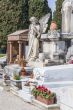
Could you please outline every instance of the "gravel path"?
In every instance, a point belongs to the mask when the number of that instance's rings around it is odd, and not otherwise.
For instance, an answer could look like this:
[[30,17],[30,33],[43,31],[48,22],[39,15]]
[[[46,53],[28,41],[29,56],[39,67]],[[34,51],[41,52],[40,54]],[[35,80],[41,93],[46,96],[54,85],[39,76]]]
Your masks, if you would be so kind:
[[0,90],[0,110],[41,110],[38,108],[37,107],[25,102],[21,99],[9,92],[4,91]]

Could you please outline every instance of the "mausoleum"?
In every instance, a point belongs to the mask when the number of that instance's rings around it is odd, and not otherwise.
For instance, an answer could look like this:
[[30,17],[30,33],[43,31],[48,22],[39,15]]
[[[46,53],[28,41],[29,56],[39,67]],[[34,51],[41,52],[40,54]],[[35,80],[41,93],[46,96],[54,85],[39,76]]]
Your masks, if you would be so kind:
[[25,58],[25,49],[28,43],[28,29],[24,30],[20,30],[8,35],[7,49],[8,63],[13,63],[17,56],[18,54],[19,56],[19,60],[24,56]]

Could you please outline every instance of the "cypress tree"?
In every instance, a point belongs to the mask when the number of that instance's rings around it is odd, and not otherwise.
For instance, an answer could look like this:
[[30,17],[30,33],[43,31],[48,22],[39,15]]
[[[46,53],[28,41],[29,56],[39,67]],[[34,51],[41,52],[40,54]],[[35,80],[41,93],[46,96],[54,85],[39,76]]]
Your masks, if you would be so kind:
[[[29,18],[32,16],[34,16],[38,18],[39,19],[46,14],[50,12],[51,14],[50,20],[51,22],[52,17],[52,13],[50,7],[49,9],[47,0],[0,0],[0,35],[2,38],[1,43],[6,44],[7,40],[7,35],[15,31],[20,29],[24,29],[28,28],[29,24]],[[50,25],[50,21],[49,24]]]
[[58,26],[58,29],[61,29],[62,17],[61,11],[62,7],[62,4],[64,0],[58,0],[54,3],[56,3],[56,10],[54,11],[53,20],[55,20]]
[[38,18],[39,19],[46,14],[50,12],[51,14],[51,10],[48,5],[48,1],[46,0],[29,0],[29,18],[32,16],[34,16]]
[[19,29],[28,28],[28,0],[0,0],[0,36],[2,36],[3,44],[5,42],[6,44],[7,37],[6,36],[11,33]]

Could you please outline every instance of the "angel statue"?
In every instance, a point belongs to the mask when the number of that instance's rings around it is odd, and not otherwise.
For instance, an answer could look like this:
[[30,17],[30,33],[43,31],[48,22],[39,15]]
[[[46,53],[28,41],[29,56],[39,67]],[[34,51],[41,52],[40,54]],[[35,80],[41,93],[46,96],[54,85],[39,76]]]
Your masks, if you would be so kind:
[[27,56],[27,60],[30,61],[36,61],[37,57],[38,59],[39,51],[39,43],[41,35],[41,34],[46,32],[48,25],[48,21],[50,17],[50,14],[48,14],[46,15],[39,20],[35,17],[31,17],[30,20],[31,23],[29,27],[28,40],[29,38],[29,47]]

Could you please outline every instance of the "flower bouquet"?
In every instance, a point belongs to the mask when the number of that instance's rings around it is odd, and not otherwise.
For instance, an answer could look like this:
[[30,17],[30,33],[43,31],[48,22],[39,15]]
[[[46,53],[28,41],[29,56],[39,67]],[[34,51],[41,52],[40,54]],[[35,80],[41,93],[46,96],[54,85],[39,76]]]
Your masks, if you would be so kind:
[[56,94],[47,89],[47,88],[43,86],[39,86],[34,88],[33,87],[32,93],[35,97],[35,99],[39,101],[48,105],[53,104],[55,104],[57,100],[56,99]]

